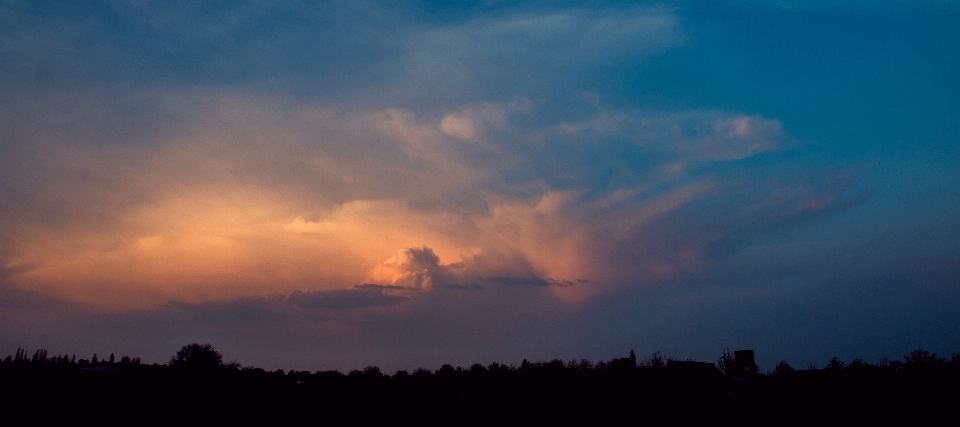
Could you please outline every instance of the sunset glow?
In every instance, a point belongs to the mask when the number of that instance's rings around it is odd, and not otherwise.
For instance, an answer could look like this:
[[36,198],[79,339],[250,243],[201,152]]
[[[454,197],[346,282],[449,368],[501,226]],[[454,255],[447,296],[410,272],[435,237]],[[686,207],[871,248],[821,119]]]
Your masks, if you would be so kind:
[[563,4],[542,8],[520,2],[451,6],[431,1],[392,6],[373,3],[271,6],[243,2],[221,7],[149,2],[51,5],[0,2],[0,234],[0,349],[43,346],[57,352],[99,350],[105,345],[159,359],[186,341],[212,342],[244,363],[304,369],[374,365],[400,369],[438,362],[467,363],[542,357],[609,357],[629,351],[679,353],[709,360],[718,349],[737,346],[814,358],[810,344],[847,358],[872,355],[891,342],[949,353],[960,337],[960,195],[960,83],[960,35],[955,31],[960,9],[954,2],[820,2],[792,6],[762,0],[702,5],[696,2]]

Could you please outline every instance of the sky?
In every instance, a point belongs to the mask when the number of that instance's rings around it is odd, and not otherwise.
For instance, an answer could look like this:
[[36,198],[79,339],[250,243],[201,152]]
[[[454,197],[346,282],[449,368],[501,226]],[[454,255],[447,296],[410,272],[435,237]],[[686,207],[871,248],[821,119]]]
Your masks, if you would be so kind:
[[211,343],[226,359],[267,369],[349,370],[371,365],[393,370],[555,359],[607,360],[630,352],[714,362],[725,349],[754,349],[761,371],[784,359],[799,368],[858,357],[873,363],[920,348],[946,355],[960,351],[960,48],[960,2],[943,0],[571,2],[456,1],[238,2],[154,1],[40,2],[0,0],[0,355],[39,348],[83,358],[112,352],[162,364],[188,342]]

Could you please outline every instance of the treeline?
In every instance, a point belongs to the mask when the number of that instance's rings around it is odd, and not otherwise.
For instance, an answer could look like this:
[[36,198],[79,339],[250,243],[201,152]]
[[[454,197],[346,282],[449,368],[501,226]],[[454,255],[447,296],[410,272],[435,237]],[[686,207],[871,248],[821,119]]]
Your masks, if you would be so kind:
[[798,370],[783,359],[767,372],[759,372],[754,376],[745,376],[737,372],[735,359],[729,350],[725,350],[714,364],[666,357],[657,352],[644,359],[638,359],[632,350],[627,357],[595,362],[585,359],[564,361],[560,359],[532,362],[525,359],[518,365],[507,365],[495,362],[486,366],[476,363],[466,368],[445,364],[435,371],[419,368],[413,371],[401,370],[390,376],[375,365],[352,370],[345,374],[335,370],[311,372],[307,371],[268,371],[252,366],[243,366],[237,362],[225,363],[220,353],[210,345],[194,343],[183,347],[165,364],[142,364],[139,357],[122,356],[117,362],[114,352],[104,359],[95,354],[89,359],[77,359],[76,355],[67,354],[50,356],[46,349],[38,349],[32,353],[22,348],[0,360],[0,372],[7,373],[24,370],[70,368],[95,372],[126,369],[145,371],[160,371],[172,373],[213,373],[262,376],[266,374],[288,377],[300,384],[313,378],[366,378],[389,379],[491,375],[526,375],[536,373],[536,377],[551,377],[574,378],[585,377],[606,378],[660,375],[688,377],[692,375],[704,378],[758,381],[762,378],[811,377],[870,373],[880,375],[889,375],[913,373],[948,374],[960,368],[960,352],[956,352],[949,358],[921,349],[911,351],[898,360],[882,359],[876,364],[869,363],[860,358],[856,358],[847,363],[834,356],[821,369],[812,363]]
[[[77,359],[75,355],[62,355],[48,356],[48,351],[44,349],[39,349],[34,352],[32,356],[28,356],[29,352],[21,348],[16,351],[15,355],[8,355],[2,361],[2,366],[8,369],[27,366],[64,367],[107,367],[116,365],[114,353],[111,353],[108,359],[99,359],[97,354],[94,354],[90,360],[84,359]],[[128,356],[123,356],[119,362],[120,365],[138,365],[141,363],[139,357],[132,358]]]
[[[463,367],[446,364],[437,369],[401,370],[389,375],[376,366],[348,371],[272,371],[223,361],[221,354],[208,344],[183,346],[166,364],[144,364],[132,357],[78,359],[73,355],[49,356],[43,349],[31,353],[22,349],[0,362],[0,400],[12,408],[34,408],[45,405],[64,406],[75,412],[108,406],[112,414],[154,413],[161,419],[192,413],[208,413],[217,420],[283,417],[291,420],[322,411],[324,419],[379,420],[416,417],[441,423],[453,416],[483,422],[519,416],[535,422],[610,419],[626,415],[674,421],[712,421],[729,417],[760,422],[783,421],[785,416],[808,421],[843,414],[861,422],[934,416],[953,408],[960,394],[960,352],[946,358],[924,350],[915,350],[898,359],[872,364],[856,358],[846,363],[834,357],[821,368],[810,366],[798,370],[784,361],[765,374],[737,361],[726,349],[715,364],[665,358],[657,352],[640,360],[634,354],[605,361],[574,360],[522,361],[519,365],[495,363]],[[35,399],[39,396],[58,396],[62,399]],[[278,415],[278,407],[291,409]]]

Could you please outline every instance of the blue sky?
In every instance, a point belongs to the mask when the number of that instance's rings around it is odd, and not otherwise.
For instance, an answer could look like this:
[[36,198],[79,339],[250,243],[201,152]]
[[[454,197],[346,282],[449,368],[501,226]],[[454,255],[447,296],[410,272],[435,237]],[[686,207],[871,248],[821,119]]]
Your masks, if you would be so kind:
[[556,3],[547,8],[524,2],[303,2],[277,6],[253,2],[0,2],[0,320],[0,353],[44,346],[52,353],[122,353],[162,362],[188,341],[211,342],[230,359],[271,369],[349,369],[374,364],[389,370],[527,359],[620,357],[631,350],[713,361],[725,347],[755,349],[762,369],[784,359],[800,367],[830,359],[897,357],[917,347],[945,354],[960,350],[960,164],[960,4],[950,1],[756,2]]

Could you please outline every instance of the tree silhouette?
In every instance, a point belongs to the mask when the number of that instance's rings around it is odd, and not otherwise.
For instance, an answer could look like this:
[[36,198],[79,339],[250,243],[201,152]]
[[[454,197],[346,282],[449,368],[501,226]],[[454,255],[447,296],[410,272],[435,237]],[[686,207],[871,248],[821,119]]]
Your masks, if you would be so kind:
[[[655,351],[647,360],[641,362],[641,368],[648,369],[659,369],[667,367],[667,362],[663,356],[661,355],[659,351]],[[631,349],[631,358],[635,361],[635,356]]]
[[736,374],[736,361],[733,354],[729,349],[730,348],[725,348],[723,351],[716,364],[717,368],[724,376],[731,377]]
[[168,365],[173,368],[184,369],[198,371],[206,371],[215,370],[223,366],[222,355],[210,344],[205,344],[194,343],[183,346],[171,359]]
[[830,371],[838,371],[843,369],[845,365],[838,357],[834,356],[829,360],[827,364],[823,369]]
[[786,360],[782,360],[777,363],[772,373],[774,375],[780,376],[791,375],[795,374],[795,370]]
[[916,349],[904,356],[904,361],[907,367],[927,367],[940,365],[946,362],[946,359],[928,351],[920,349]]

